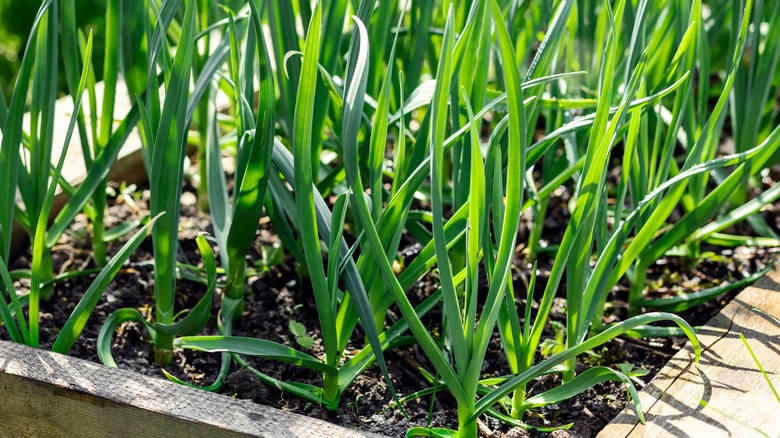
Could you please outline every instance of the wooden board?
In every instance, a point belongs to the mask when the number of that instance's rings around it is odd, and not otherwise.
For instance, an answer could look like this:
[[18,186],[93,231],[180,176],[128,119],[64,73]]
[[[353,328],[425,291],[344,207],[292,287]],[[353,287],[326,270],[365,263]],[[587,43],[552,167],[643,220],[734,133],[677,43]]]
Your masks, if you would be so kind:
[[755,437],[780,437],[780,403],[741,339],[742,334],[776,389],[780,391],[780,323],[754,310],[758,309],[780,319],[780,270],[774,270],[770,274],[742,292],[700,331],[699,336],[704,350],[699,365],[693,364],[693,351],[690,344],[678,353],[639,394],[647,424],[641,424],[631,406],[620,414],[600,433],[598,437]]
[[0,435],[19,437],[68,436],[81,437],[242,437],[253,436],[262,437],[351,438],[380,436],[339,427],[327,422],[176,384],[163,379],[154,378],[8,342],[0,341]]

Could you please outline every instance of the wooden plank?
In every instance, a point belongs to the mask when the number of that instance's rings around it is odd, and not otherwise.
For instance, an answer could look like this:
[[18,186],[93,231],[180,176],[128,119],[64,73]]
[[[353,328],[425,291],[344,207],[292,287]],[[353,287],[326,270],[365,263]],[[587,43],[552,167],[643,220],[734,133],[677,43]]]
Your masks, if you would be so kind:
[[163,379],[154,378],[8,342],[0,341],[0,415],[2,419],[0,435],[32,437],[51,436],[104,437],[245,437],[249,436],[264,437],[351,438],[380,436],[340,427],[327,422],[176,384]]
[[776,318],[780,317],[780,270],[774,270],[764,278],[742,292],[702,329],[699,335],[704,350],[699,365],[693,364],[693,350],[689,344],[677,354],[639,394],[647,424],[641,424],[631,406],[623,411],[600,433],[598,437],[735,437],[780,437],[780,404],[740,337],[744,336],[775,388],[780,389],[780,324],[754,310],[759,309]]

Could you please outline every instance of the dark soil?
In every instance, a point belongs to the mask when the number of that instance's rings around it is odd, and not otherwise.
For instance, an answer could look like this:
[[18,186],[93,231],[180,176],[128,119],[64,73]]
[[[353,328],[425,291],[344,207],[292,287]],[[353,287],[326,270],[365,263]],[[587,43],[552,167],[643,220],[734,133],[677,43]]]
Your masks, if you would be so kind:
[[[383,378],[376,368],[371,368],[357,379],[345,394],[338,412],[328,412],[316,405],[262,384],[254,374],[233,364],[221,392],[228,395],[323,419],[345,426],[400,437],[412,426],[432,426],[454,428],[457,423],[454,399],[444,392],[410,401],[404,405],[408,419],[397,409],[389,407],[392,399]],[[300,270],[288,256],[281,264],[260,267],[261,274],[250,278],[245,313],[234,329],[234,335],[257,337],[283,343],[299,348],[287,327],[291,320],[303,323],[315,341],[310,354],[322,354],[315,303],[307,282],[299,274]],[[147,240],[117,276],[95,310],[70,355],[97,362],[96,339],[104,320],[115,310],[126,307],[140,309],[149,319],[153,318],[153,280],[151,240]],[[592,437],[627,405],[626,389],[620,385],[607,382],[568,401],[530,412],[525,420],[536,426],[557,427],[573,423],[571,430],[554,432],[552,436]],[[672,293],[672,286],[697,289],[725,281],[733,281],[764,267],[775,256],[769,251],[757,251],[735,248],[701,261],[695,269],[680,259],[665,259],[648,277],[648,282],[655,282],[658,291]],[[609,366],[625,361],[649,371],[638,383],[649,381],[684,343],[682,338],[647,340],[616,339],[595,352],[599,356],[587,357],[581,368],[595,364]],[[41,348],[50,348],[59,330],[94,277],[82,276],[57,283],[52,301],[41,304]],[[113,353],[119,367],[164,379],[161,369],[153,363],[152,348],[145,333],[134,323],[123,325],[115,335]],[[386,356],[394,385],[401,397],[430,386],[417,369],[433,370],[418,347],[411,346],[387,352]],[[92,267],[86,219],[80,216],[53,252],[55,272],[82,270]],[[220,355],[176,350],[173,365],[165,369],[175,376],[198,385],[209,385],[219,373]],[[180,241],[186,262],[198,265],[200,261],[194,239],[199,231],[210,231],[209,218],[197,210],[195,197],[190,188],[183,196]],[[143,217],[147,212],[148,192],[140,191],[137,199],[121,196],[113,199],[107,215],[112,225]],[[293,366],[270,361],[247,358],[249,364],[275,378],[320,385],[322,379],[315,373]],[[552,244],[559,240],[566,225],[565,213],[566,192],[552,199],[543,239]],[[178,310],[191,308],[206,290],[200,283],[180,280],[176,306]],[[737,291],[685,313],[685,318],[695,325],[705,324]],[[509,373],[497,335],[482,368],[485,375],[503,375]],[[280,245],[268,223],[260,227],[250,258],[262,265],[264,250]],[[482,416],[480,428],[484,436],[520,437],[529,435],[518,428],[513,429],[494,419]],[[524,305],[529,269],[519,255],[514,276],[520,306]],[[531,382],[527,388],[533,395],[558,385],[557,376],[546,376]],[[612,292],[613,317],[621,317],[620,300],[625,298],[626,286],[621,284]],[[424,280],[411,291],[413,301],[419,301],[429,293],[431,283]],[[565,321],[565,300],[559,297],[552,316],[553,320]],[[551,261],[542,257],[539,284],[544,285]],[[11,268],[29,268],[29,254],[16,259]],[[362,334],[359,330],[347,351],[355,351],[362,346]],[[411,260],[418,249],[411,245],[401,252]],[[217,334],[215,320],[211,322],[202,334]],[[441,322],[438,314],[427,316],[432,327]],[[23,291],[30,284],[22,279],[16,286]],[[529,436],[547,436],[551,434],[531,431]],[[112,251],[117,251],[122,241],[111,244]],[[214,316],[220,304],[216,295]],[[520,233],[528,235],[525,222]],[[548,326],[547,338],[554,335]]]

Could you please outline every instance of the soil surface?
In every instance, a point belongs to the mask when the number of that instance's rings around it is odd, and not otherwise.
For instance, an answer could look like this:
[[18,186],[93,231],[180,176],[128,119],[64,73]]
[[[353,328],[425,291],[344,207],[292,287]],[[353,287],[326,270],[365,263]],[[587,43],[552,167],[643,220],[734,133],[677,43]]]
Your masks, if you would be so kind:
[[[391,407],[392,399],[380,372],[374,366],[358,377],[343,397],[340,409],[335,413],[264,384],[249,369],[233,366],[220,393],[323,419],[341,425],[401,438],[411,426],[456,427],[457,421],[454,399],[444,391],[404,403],[407,418],[399,409]],[[233,334],[271,340],[299,348],[288,327],[291,320],[302,323],[314,341],[309,353],[316,356],[322,353],[315,302],[308,283],[290,256],[275,260],[274,251],[280,243],[265,219],[249,256],[258,273],[250,278],[245,311]],[[561,427],[573,423],[570,429],[549,433],[510,427],[484,415],[479,422],[482,437],[567,436],[592,437],[628,404],[625,386],[607,382],[563,403],[530,411],[524,420],[539,427]],[[764,267],[776,257],[772,250],[706,248],[716,252],[694,265],[683,259],[666,258],[654,267],[647,279],[655,296],[674,293],[678,289],[695,290],[740,279]],[[96,339],[103,322],[115,309],[136,308],[152,319],[153,305],[152,243],[148,238],[116,277],[98,305],[70,355],[97,362]],[[580,370],[592,365],[614,366],[625,361],[649,372],[636,379],[637,389],[652,378],[684,343],[684,339],[673,338],[636,340],[619,338],[580,359]],[[53,298],[41,307],[41,348],[51,348],[57,333],[95,276],[84,275],[56,283]],[[154,364],[152,349],[147,335],[138,324],[126,323],[115,333],[113,353],[119,367],[165,379],[159,366]],[[408,346],[385,353],[397,393],[403,397],[430,386],[418,369],[433,370],[418,347]],[[92,268],[88,223],[80,215],[53,253],[55,273]],[[198,211],[194,190],[187,185],[183,196],[180,226],[181,261],[197,265],[201,262],[194,241],[198,232],[211,230],[208,216]],[[178,350],[168,372],[195,385],[209,385],[218,374],[221,355]],[[112,197],[107,215],[110,227],[148,215],[148,190],[124,193],[115,186],[120,195]],[[321,376],[295,366],[246,357],[247,363],[276,379],[321,385]],[[567,190],[559,190],[551,200],[542,239],[548,245],[556,244],[566,226]],[[704,324],[739,291],[734,291],[682,315],[694,325]],[[201,283],[179,280],[176,310],[191,309],[206,290]],[[483,375],[503,375],[510,374],[497,335],[491,345],[483,369]],[[520,247],[513,276],[519,309],[523,309],[530,270]],[[605,316],[609,321],[623,318],[627,286],[620,283],[610,295],[612,310]],[[532,395],[559,385],[557,375],[539,378],[527,386]],[[436,279],[424,278],[410,292],[413,303],[425,299]],[[540,297],[552,260],[542,252],[536,297]],[[565,322],[565,299],[557,298],[551,320]],[[347,351],[352,353],[362,347],[362,332],[358,329]],[[401,253],[410,261],[420,248],[408,241]],[[17,258],[11,268],[29,268],[29,254]],[[441,314],[430,313],[426,322],[433,327],[440,325]],[[528,234],[528,219],[524,217],[519,242],[525,242]],[[215,315],[203,334],[217,334]],[[29,287],[29,280],[17,280],[17,289],[24,291]],[[766,214],[773,228],[776,212],[772,206]],[[123,239],[111,243],[111,253],[120,249]],[[544,337],[552,339],[555,334],[548,324]],[[215,296],[213,316],[219,308],[219,297]]]

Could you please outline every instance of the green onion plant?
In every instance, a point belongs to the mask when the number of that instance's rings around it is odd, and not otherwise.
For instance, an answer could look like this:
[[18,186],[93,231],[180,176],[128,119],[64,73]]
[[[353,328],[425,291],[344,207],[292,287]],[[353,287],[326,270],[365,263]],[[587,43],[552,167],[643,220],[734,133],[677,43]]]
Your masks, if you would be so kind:
[[[151,21],[147,22],[146,31],[147,39],[150,43],[148,85],[145,102],[137,95],[137,103],[143,128],[144,153],[150,180],[150,211],[155,217],[163,213],[152,232],[153,250],[155,257],[155,323],[150,325],[137,309],[120,309],[109,316],[98,339],[99,355],[104,364],[116,366],[111,354],[111,338],[116,328],[124,321],[142,321],[153,339],[156,363],[169,365],[173,357],[173,340],[176,335],[191,335],[199,332],[207,323],[211,313],[212,298],[216,285],[216,267],[210,246],[202,236],[198,238],[198,246],[208,275],[207,291],[194,308],[177,320],[174,307],[176,287],[180,203],[186,147],[190,75],[192,71],[196,21],[195,0],[184,1],[184,16],[179,42],[173,60],[168,55],[167,41],[164,36],[181,1],[167,0],[161,5],[153,32]],[[166,97],[161,98],[160,78],[156,72],[159,65]]]
[[[5,257],[0,256],[0,276],[2,280],[3,297],[0,301],[0,317],[12,341],[38,348],[40,341],[40,301],[46,288],[51,286],[51,279],[43,276],[51,272],[51,265],[45,265],[45,257],[49,258],[48,263],[51,263],[47,239],[51,237],[51,230],[47,229],[56,193],[67,155],[68,149],[79,116],[83,95],[91,69],[92,37],[90,33],[83,54],[85,59],[74,97],[74,109],[69,122],[61,151],[55,167],[47,169],[40,182],[46,189],[35,216],[31,216],[32,210],[24,211],[25,217],[34,222],[34,231],[32,245],[31,287],[28,294],[18,294],[14,287]],[[109,284],[136,248],[141,244],[157,218],[154,218],[135,233],[102,269],[74,308],[58,335],[52,347],[52,351],[66,354],[78,338],[99,300],[105,292]],[[48,4],[44,3],[37,17],[46,17],[52,10],[47,11]],[[3,143],[4,151],[10,149],[10,143]],[[51,124],[53,117],[49,116],[47,123]],[[15,95],[22,87],[17,85]],[[33,149],[30,154],[34,155],[38,152]],[[27,308],[26,318],[24,310],[25,304]],[[46,23],[45,19],[36,23]]]
[[[221,317],[223,336],[194,336],[175,339],[175,346],[209,352],[231,352],[240,364],[246,364],[240,355],[270,358],[303,366],[321,372],[323,376],[322,387],[280,381],[253,369],[262,380],[333,410],[337,409],[340,398],[353,380],[369,365],[376,360],[390,384],[389,376],[381,352],[398,339],[403,332],[403,322],[382,339],[372,323],[364,327],[370,346],[341,365],[341,357],[354,328],[354,323],[345,330],[345,323],[336,317],[344,307],[345,291],[351,298],[351,312],[364,321],[373,321],[368,298],[347,246],[343,239],[347,195],[341,195],[330,211],[312,181],[310,140],[317,88],[316,81],[322,11],[319,5],[314,9],[305,48],[302,76],[295,108],[293,150],[292,154],[279,142],[274,140],[271,103],[273,80],[269,73],[267,58],[260,63],[261,95],[256,126],[246,133],[255,138],[254,154],[268,166],[273,162],[274,167],[294,189],[294,197],[277,179],[271,178],[271,193],[283,203],[280,210],[297,213],[286,217],[301,236],[300,254],[312,281],[326,356],[323,360],[268,340],[231,336],[229,329],[234,311],[242,305],[244,281],[231,287],[231,269],[242,270],[247,247],[234,255],[228,253],[227,258],[229,276]],[[260,205],[256,193],[240,193],[241,198],[234,198],[234,209],[242,208],[235,199],[246,202],[249,207],[256,208],[251,231],[256,228]],[[212,184],[224,177],[218,164],[217,144],[212,144]],[[259,49],[263,50],[258,7],[250,0]],[[319,236],[328,242],[328,262],[323,264]],[[263,168],[255,164],[244,173],[240,181],[247,181],[249,170],[259,173]],[[226,246],[228,252],[238,245],[228,240]],[[217,198],[212,198],[212,215],[217,209]],[[346,291],[339,289],[339,276],[344,280]],[[246,188],[257,191],[257,184],[253,183]],[[239,157],[250,153],[239,151]],[[260,154],[272,153],[264,158]],[[238,166],[240,174],[244,166]],[[430,309],[430,303],[422,307]],[[258,129],[266,132],[260,135]]]
[[[774,96],[780,88],[780,5],[762,0],[559,0],[541,3],[503,0],[275,1],[145,0],[107,2],[103,97],[99,112],[91,56],[93,40],[77,30],[75,0],[46,0],[39,10],[9,104],[0,98],[0,274],[3,278],[0,316],[12,340],[37,346],[39,300],[48,296],[53,276],[50,251],[80,211],[92,222],[93,258],[103,269],[62,330],[53,349],[67,352],[111,279],[150,230],[155,260],[154,317],[146,317],[134,308],[111,313],[97,340],[100,359],[115,367],[110,341],[118,325],[133,320],[150,332],[157,364],[171,364],[174,347],[221,354],[222,368],[210,391],[219,388],[233,364],[253,371],[261,381],[334,411],[353,381],[370,365],[377,364],[395,397],[384,353],[416,342],[427,359],[420,372],[430,387],[396,401],[447,391],[458,405],[454,428],[413,428],[408,435],[476,437],[478,417],[488,415],[525,428],[528,411],[561,402],[607,380],[623,383],[643,418],[630,371],[598,365],[577,373],[577,358],[619,336],[685,335],[701,354],[693,327],[676,314],[757,280],[769,267],[731,283],[659,299],[646,293],[649,272],[661,259],[675,257],[690,265],[706,257],[712,246],[780,245],[777,230],[757,213],[780,197],[777,186],[761,191],[763,178],[779,156],[780,130]],[[323,354],[316,356],[273,341],[236,335],[247,295],[248,259],[263,213],[315,298]],[[151,220],[107,263],[105,219],[106,176],[124,142],[138,124],[149,181]],[[203,269],[179,262],[180,201],[188,146],[198,147],[200,207],[209,208],[219,257],[203,233],[196,239]],[[24,226],[33,244],[30,294],[18,296],[6,266],[14,220]],[[75,108],[61,157],[52,165],[53,117],[59,57]],[[280,380],[253,366],[248,357],[272,359],[322,373],[322,385]],[[60,178],[66,150],[73,131],[78,130],[89,176],[74,188]],[[537,360],[552,313],[555,296],[566,296],[566,313],[560,348],[544,360]],[[188,312],[176,312],[177,275],[205,283],[206,292]],[[609,294],[620,284],[628,287],[628,319],[606,324]],[[483,376],[483,364],[494,339],[498,338],[510,372],[503,376]],[[135,104],[116,126],[114,106],[120,71]],[[568,218],[560,242],[542,245],[552,213]],[[529,393],[529,382],[547,373],[559,376],[560,385],[541,393]],[[200,336],[210,317],[215,293],[221,303],[216,335]],[[70,196],[63,210],[48,224],[56,188]],[[435,283],[423,298],[412,293],[420,280]],[[550,202],[561,187],[570,195],[559,209]],[[745,220],[754,236],[739,236],[733,226]],[[415,258],[404,261],[399,254],[404,246],[417,246]],[[236,163],[231,186],[222,163],[227,158]],[[528,285],[514,281],[516,272],[530,269]],[[541,277],[536,266],[551,262],[549,277]],[[90,115],[80,110],[82,96],[89,100]],[[228,108],[217,107],[219,94],[227,95]],[[30,124],[23,123],[29,95]]]
[[[503,191],[506,186],[508,202],[496,206],[497,217],[506,218],[495,228],[501,231],[495,265],[490,283],[491,289],[486,300],[489,310],[483,309],[483,315],[477,323],[474,283],[467,283],[465,297],[474,296],[460,301],[454,287],[470,275],[454,275],[443,267],[450,263],[446,258],[448,244],[443,222],[436,222],[441,213],[433,213],[435,255],[442,281],[441,292],[444,299],[445,326],[447,330],[446,348],[433,339],[412,306],[393,270],[371,216],[371,209],[363,193],[362,178],[357,168],[356,132],[361,120],[360,112],[366,84],[367,32],[362,23],[356,20],[359,37],[352,40],[360,45],[353,75],[348,75],[342,139],[345,147],[345,165],[352,189],[350,202],[366,237],[366,245],[377,260],[377,264],[413,334],[433,365],[436,372],[458,401],[460,433],[464,436],[476,434],[476,417],[491,408],[494,402],[525,382],[535,373],[544,372],[572,357],[637,325],[667,318],[679,323],[694,340],[693,332],[687,324],[676,316],[656,314],[642,317],[610,330],[511,379],[477,403],[480,372],[488,343],[501,307],[506,286],[522,200],[511,198],[522,196],[523,166],[508,167],[509,183],[496,185]],[[431,116],[430,159],[432,186],[436,186],[442,172],[436,158],[443,150],[445,139],[447,99],[452,70],[452,60],[447,60],[448,54],[460,52],[454,45],[453,15],[450,11],[444,36],[444,48],[431,105],[435,115]],[[523,103],[518,69],[507,67],[504,72],[509,78],[508,102],[510,110],[509,133],[515,141],[509,140],[511,158],[524,162],[525,120],[522,111]],[[507,36],[502,34],[503,56],[514,61],[514,52]],[[472,260],[480,261],[479,247],[470,249]],[[479,244],[481,238],[478,226],[470,240]],[[477,324],[476,334],[467,328],[469,319]],[[486,213],[473,209],[472,222]],[[500,8],[495,3],[490,6],[493,14],[500,14]],[[435,208],[438,189],[431,190]],[[481,160],[474,160],[476,175]],[[453,357],[454,368],[446,357]],[[480,16],[477,8],[471,17]],[[298,196],[303,187],[296,186]],[[471,275],[478,275],[473,267]],[[500,180],[500,176],[489,183]]]
[[[33,271],[47,286],[42,289],[40,297],[48,301],[53,291],[49,282],[53,277],[51,250],[80,211],[93,218],[101,208],[87,202],[98,191],[117,155],[132,128],[135,113],[131,112],[110,136],[105,146],[89,159],[94,162],[85,181],[76,189],[61,178],[52,161],[54,133],[54,107],[57,95],[57,80],[60,38],[58,19],[60,6],[65,21],[72,6],[68,1],[61,5],[57,2],[47,1],[41,5],[34,24],[9,107],[3,101],[3,136],[1,152],[4,180],[0,202],[3,212],[0,227],[3,231],[2,244],[2,255],[6,260],[10,255],[10,247],[14,220],[26,230],[34,249],[41,251]],[[82,45],[68,46],[66,42],[75,31],[75,24],[66,20],[62,38],[63,50],[73,50],[65,69],[74,99],[73,117],[79,127],[79,131],[83,132],[83,114],[80,110],[82,90],[91,83],[92,71],[85,66],[79,67],[79,58],[86,64],[90,63],[91,45],[82,38]],[[56,175],[57,186],[69,196],[67,203],[49,225],[48,219],[51,207],[44,213],[45,199],[50,186],[49,178]],[[23,126],[26,100],[29,92],[32,96],[29,117],[30,123],[27,132]],[[72,134],[69,130],[62,151],[66,151]]]
[[[137,110],[131,110],[119,126],[115,127],[115,107],[120,67],[120,15],[125,14],[133,14],[141,11],[142,2],[138,2],[136,7],[131,7],[128,2],[121,2],[117,0],[106,3],[104,54],[102,78],[102,98],[98,107],[97,87],[94,73],[90,73],[87,84],[89,108],[89,113],[80,112],[77,123],[80,143],[86,172],[101,177],[96,180],[97,185],[91,190],[90,202],[82,208],[91,223],[93,256],[96,266],[101,267],[105,264],[107,258],[106,251],[108,241],[119,237],[139,224],[137,220],[128,226],[124,224],[113,230],[107,230],[105,226],[105,216],[107,197],[107,167],[114,163],[118,153],[138,120]],[[83,51],[84,35],[76,26],[76,1],[66,0],[61,2],[60,19],[63,25],[60,34],[62,52],[69,54],[78,54]],[[76,56],[62,56],[67,89],[75,96],[78,82],[79,63],[85,61]],[[131,93],[141,93],[145,90],[128,74],[127,87]],[[133,70],[132,64],[139,58],[121,60],[129,66],[125,70]],[[104,153],[112,159],[106,160],[98,159]],[[140,50],[144,46],[139,43],[136,50]],[[128,42],[133,39],[128,36]]]

